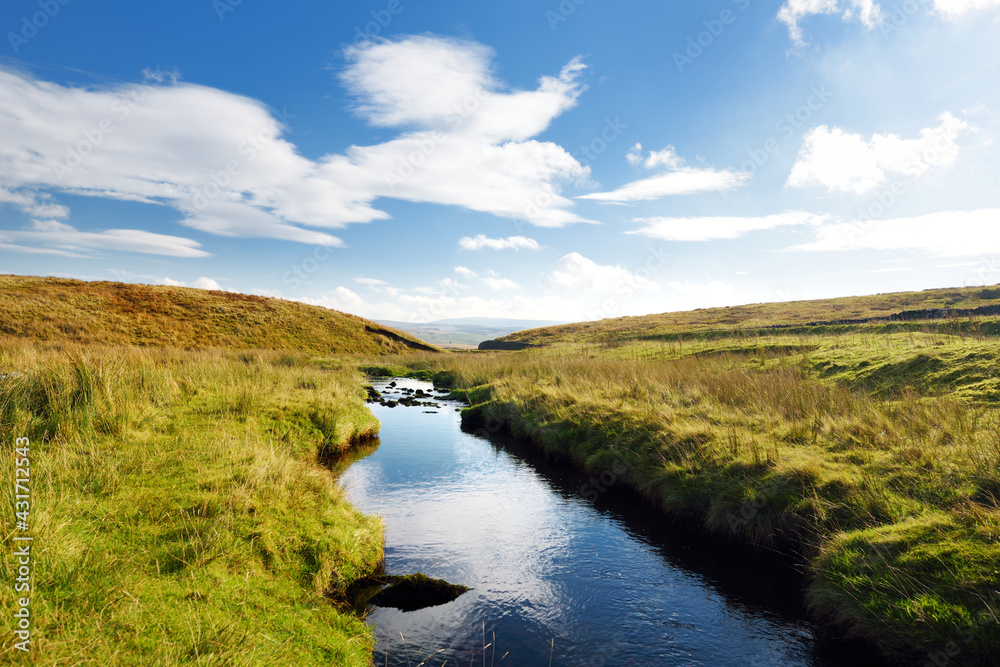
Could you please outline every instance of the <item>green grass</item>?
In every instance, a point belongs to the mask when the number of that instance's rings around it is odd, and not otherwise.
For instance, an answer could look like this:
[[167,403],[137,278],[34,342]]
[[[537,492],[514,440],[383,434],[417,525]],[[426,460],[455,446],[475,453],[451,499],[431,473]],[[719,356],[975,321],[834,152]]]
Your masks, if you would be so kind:
[[[633,486],[657,508],[721,537],[795,554],[812,575],[807,597],[817,613],[868,639],[904,662],[944,653],[959,664],[987,664],[1000,650],[1000,414],[997,403],[1000,351],[994,338],[924,333],[804,335],[775,334],[710,340],[600,344],[578,342],[513,353],[417,355],[393,360],[394,373],[419,373],[468,396],[473,406],[463,413],[463,421],[487,434],[507,430],[607,481]],[[601,483],[587,493],[600,494]]]
[[[64,346],[47,347],[11,339],[0,345],[0,372],[21,374],[0,380],[0,427],[5,439],[4,491],[12,503],[14,437],[31,438],[31,531],[33,541],[32,661],[38,664],[370,665],[373,638],[364,621],[330,600],[376,567],[382,557],[382,521],[360,514],[347,503],[322,459],[373,437],[379,424],[364,407],[361,377],[354,369],[323,370],[303,356],[268,352],[186,352],[152,349]],[[0,522],[3,550],[12,554],[13,511],[4,511]],[[0,578],[11,583],[16,575],[12,558],[0,560]],[[14,595],[0,596],[0,615],[13,619]],[[10,640],[0,646],[0,661],[18,661]]]
[[283,350],[320,355],[348,353],[369,354],[390,354],[406,351],[435,349],[416,338],[362,318],[332,310],[284,300],[242,294],[177,287],[0,275],[0,333],[36,341],[66,342],[169,347],[195,349]]

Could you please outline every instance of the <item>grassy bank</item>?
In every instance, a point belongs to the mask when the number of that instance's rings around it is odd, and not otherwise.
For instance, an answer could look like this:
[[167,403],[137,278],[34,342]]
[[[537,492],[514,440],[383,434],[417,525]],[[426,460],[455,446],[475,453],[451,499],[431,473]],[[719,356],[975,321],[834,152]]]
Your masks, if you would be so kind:
[[997,339],[927,333],[870,334],[745,337],[687,343],[572,344],[514,353],[427,355],[400,359],[396,371],[424,370],[468,395],[473,404],[463,418],[486,433],[508,430],[594,473],[583,495],[593,496],[616,484],[632,485],[660,509],[722,537],[796,553],[812,575],[807,595],[816,612],[877,643],[886,653],[917,664],[989,664],[1000,651],[1000,418],[996,400],[999,379]]
[[[0,374],[0,402],[0,429],[6,442],[3,487],[10,502],[0,521],[5,558],[0,561],[0,579],[14,582],[13,535],[32,535],[31,661],[41,664],[216,664],[239,665],[314,664],[369,665],[373,641],[370,631],[358,617],[340,610],[327,598],[372,569],[382,558],[382,526],[378,519],[357,513],[346,501],[320,459],[376,434],[379,424],[364,406],[359,374],[354,370],[321,370],[302,355],[267,352],[190,351],[62,345],[48,347],[11,338],[0,343]],[[30,531],[17,531],[13,517],[14,437],[30,437]],[[0,616],[12,621],[16,595],[0,595]],[[0,662],[20,661],[6,629]]]

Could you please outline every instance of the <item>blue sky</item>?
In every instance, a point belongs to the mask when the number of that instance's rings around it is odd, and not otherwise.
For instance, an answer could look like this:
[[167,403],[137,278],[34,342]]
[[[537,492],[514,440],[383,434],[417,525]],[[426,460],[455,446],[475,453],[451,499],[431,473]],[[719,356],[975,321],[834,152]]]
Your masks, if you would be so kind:
[[582,320],[723,305],[1000,282],[1000,50],[1000,0],[822,0],[604,3],[591,0],[424,3],[414,0],[343,3],[177,0],[166,9],[142,3],[8,0],[0,14],[0,272],[217,288],[306,301],[373,318],[412,321],[471,316]]

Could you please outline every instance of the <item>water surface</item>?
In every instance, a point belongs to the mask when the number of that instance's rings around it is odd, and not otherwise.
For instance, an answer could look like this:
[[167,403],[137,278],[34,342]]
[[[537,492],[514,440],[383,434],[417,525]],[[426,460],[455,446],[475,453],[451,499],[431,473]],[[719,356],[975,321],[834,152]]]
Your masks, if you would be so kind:
[[[619,665],[796,665],[818,667],[859,664],[859,648],[821,642],[798,604],[801,581],[790,568],[679,529],[644,509],[630,494],[613,488],[595,500],[584,476],[547,462],[517,443],[498,443],[461,431],[457,403],[441,402],[442,408],[371,405],[382,426],[378,450],[351,465],[340,477],[350,499],[360,510],[386,518],[386,571],[394,575],[418,572],[474,588],[454,602],[409,613],[387,608],[373,610],[368,618],[378,636],[377,665],[482,665],[484,644],[489,644],[485,664],[525,667]],[[432,390],[430,383],[396,379],[397,388]],[[395,395],[385,380],[374,384],[389,399]]]

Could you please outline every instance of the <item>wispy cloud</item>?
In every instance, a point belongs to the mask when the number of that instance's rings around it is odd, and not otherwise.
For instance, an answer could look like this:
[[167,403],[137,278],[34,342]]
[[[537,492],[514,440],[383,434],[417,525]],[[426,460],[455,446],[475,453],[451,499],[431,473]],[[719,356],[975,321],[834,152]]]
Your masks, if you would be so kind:
[[589,171],[557,144],[533,140],[559,115],[573,107],[584,88],[579,78],[585,66],[573,59],[555,76],[542,76],[534,90],[511,90],[493,76],[492,50],[476,43],[432,37],[409,37],[368,43],[350,48],[342,80],[357,101],[356,112],[373,125],[397,129],[399,134],[386,142],[309,160],[283,136],[287,127],[262,102],[209,87],[172,82],[92,88],[57,84],[0,68],[0,99],[4,99],[5,114],[0,124],[0,201],[15,205],[37,218],[67,218],[69,209],[51,200],[51,193],[64,193],[163,204],[178,210],[183,224],[215,235],[272,238],[317,245],[341,245],[328,229],[388,218],[388,213],[373,206],[376,199],[387,198],[456,206],[509,218],[526,219],[529,204],[543,196],[552,202],[529,221],[547,227],[583,221],[572,211],[573,201],[559,195],[560,183],[588,178]]
[[668,170],[658,175],[629,183],[613,191],[587,194],[577,198],[614,203],[659,199],[667,196],[692,194],[700,192],[729,190],[743,185],[748,179],[747,175],[731,170],[718,170],[707,168],[694,168],[684,166],[684,160],[677,155],[672,145],[660,151],[651,151],[646,158],[642,157],[642,144],[635,144],[625,157],[633,165],[642,165],[649,169],[664,166]]
[[827,225],[818,228],[813,242],[789,248],[790,251],[900,250],[904,248],[941,256],[976,256],[1000,253],[1000,208],[968,211],[944,211],[914,217],[872,221],[850,221]]
[[[882,6],[873,0],[786,0],[777,15],[778,19],[786,25],[791,39],[797,47],[805,44],[800,21],[808,16],[839,14],[844,21],[858,20],[869,29],[876,27],[886,19],[886,15],[901,11],[898,5],[892,4],[883,12]],[[949,20],[957,20],[967,15],[1000,8],[1000,0],[934,0],[934,11]],[[917,3],[914,3],[913,8],[904,10],[908,13],[916,10]],[[925,0],[919,4],[926,4]]]
[[1000,8],[1000,0],[934,0],[934,6],[936,11],[951,20],[957,20],[965,15]]
[[880,5],[870,0],[848,0],[844,2],[837,0],[787,0],[778,13],[777,18],[787,25],[790,38],[798,45],[802,45],[804,41],[802,31],[799,23],[802,18],[812,15],[823,14],[840,14],[845,22],[856,17],[868,28],[873,28],[883,19]]
[[818,225],[829,219],[827,215],[819,215],[802,211],[787,211],[783,213],[757,217],[707,217],[673,218],[666,217],[650,218],[637,218],[632,221],[644,225],[625,234],[640,235],[670,241],[707,241],[715,239],[734,239],[751,232],[789,226]]
[[12,242],[6,249],[24,252],[43,252],[36,247],[48,248],[51,254],[69,254],[75,256],[101,250],[127,252],[188,258],[209,257],[210,253],[200,249],[200,243],[186,238],[159,234],[138,230],[114,229],[97,232],[82,232],[69,225],[58,221],[34,221],[30,229],[22,231],[0,231],[0,242]]
[[651,279],[634,273],[618,265],[600,265],[576,252],[572,252],[562,257],[557,263],[557,267],[550,275],[550,281],[556,285],[587,294],[597,294],[612,293],[624,286],[637,290],[654,291],[659,289],[659,285]]
[[491,289],[495,291],[515,291],[520,290],[520,286],[512,280],[500,277],[499,275],[493,274],[495,275],[487,276],[482,278],[483,282]]
[[542,249],[538,242],[533,239],[521,236],[514,236],[507,238],[492,239],[480,234],[475,237],[465,237],[459,240],[459,247],[465,250],[478,250],[486,248],[494,250],[500,250],[511,249],[518,250],[522,249],[535,250]]

